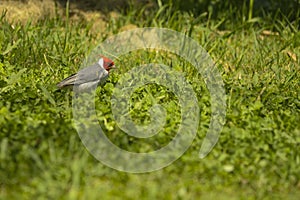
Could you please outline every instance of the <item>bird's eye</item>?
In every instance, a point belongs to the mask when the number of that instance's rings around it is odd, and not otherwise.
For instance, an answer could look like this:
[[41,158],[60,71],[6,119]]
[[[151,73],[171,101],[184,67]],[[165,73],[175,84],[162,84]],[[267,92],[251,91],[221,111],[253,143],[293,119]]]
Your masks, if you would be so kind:
[[110,62],[109,64],[108,62],[108,66],[109,68],[113,66],[114,64],[114,62]]

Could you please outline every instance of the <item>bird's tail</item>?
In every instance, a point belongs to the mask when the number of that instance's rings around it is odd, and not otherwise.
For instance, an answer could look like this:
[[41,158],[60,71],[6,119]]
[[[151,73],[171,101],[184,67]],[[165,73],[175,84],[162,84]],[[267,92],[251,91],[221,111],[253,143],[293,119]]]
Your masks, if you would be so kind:
[[57,86],[59,88],[63,88],[65,87],[74,85],[75,82],[77,77],[77,74],[74,74],[70,76],[58,83]]

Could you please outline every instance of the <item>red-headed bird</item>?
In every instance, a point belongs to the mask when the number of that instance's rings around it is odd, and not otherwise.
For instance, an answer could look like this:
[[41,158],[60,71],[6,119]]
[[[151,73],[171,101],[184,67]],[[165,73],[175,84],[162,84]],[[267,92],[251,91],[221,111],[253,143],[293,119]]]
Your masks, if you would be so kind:
[[104,83],[107,78],[109,74],[110,69],[115,68],[114,62],[108,58],[103,56],[102,55],[98,62],[94,64],[79,71],[79,72],[72,75],[66,78],[59,83],[58,82],[57,87],[62,88],[70,86],[73,86],[76,91],[79,92],[87,91],[97,85],[100,84]]

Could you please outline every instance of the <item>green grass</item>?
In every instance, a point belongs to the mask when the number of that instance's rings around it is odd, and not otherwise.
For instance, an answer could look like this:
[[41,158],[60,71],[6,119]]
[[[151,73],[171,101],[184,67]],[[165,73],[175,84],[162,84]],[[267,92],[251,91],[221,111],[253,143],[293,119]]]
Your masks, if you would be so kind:
[[[281,15],[277,18],[259,17],[254,20],[243,20],[232,23],[229,19],[221,16],[231,16],[230,11],[222,13],[219,18],[209,18],[209,15],[200,15],[178,10],[174,12],[173,8],[167,4],[156,8],[151,8],[147,17],[144,12],[133,7],[116,19],[108,19],[107,31],[101,37],[90,31],[91,24],[46,17],[35,24],[29,22],[24,25],[9,23],[3,14],[0,23],[0,188],[0,198],[7,199],[133,199],[216,199],[298,199],[300,183],[300,155],[299,151],[300,139],[300,68],[299,64],[300,48],[300,37],[298,24]],[[195,69],[183,60],[165,52],[137,51],[116,60],[117,70],[112,73],[106,85],[97,89],[97,116],[109,138],[119,147],[136,152],[148,152],[170,142],[177,128],[178,114],[180,107],[177,103],[178,99],[164,87],[156,85],[149,85],[136,91],[131,98],[133,120],[138,123],[149,123],[150,118],[147,110],[156,102],[162,103],[170,114],[164,132],[148,140],[131,138],[117,128],[110,109],[110,98],[114,87],[122,74],[135,66],[153,61],[171,64],[175,70],[184,72],[197,95],[201,112],[198,134],[192,145],[184,155],[171,165],[158,171],[142,174],[129,174],[109,168],[95,160],[85,148],[72,124],[72,94],[68,91],[58,91],[55,84],[63,78],[77,71],[84,59],[94,47],[109,35],[118,33],[120,28],[131,23],[139,27],[150,26],[170,28],[189,35],[205,48],[215,61],[222,75],[227,95],[227,111],[226,122],[216,146],[208,156],[200,161],[198,153],[209,123],[210,115],[210,96],[200,75],[195,75]],[[264,34],[265,29],[275,31],[274,35]],[[249,13],[244,13],[247,19]]]

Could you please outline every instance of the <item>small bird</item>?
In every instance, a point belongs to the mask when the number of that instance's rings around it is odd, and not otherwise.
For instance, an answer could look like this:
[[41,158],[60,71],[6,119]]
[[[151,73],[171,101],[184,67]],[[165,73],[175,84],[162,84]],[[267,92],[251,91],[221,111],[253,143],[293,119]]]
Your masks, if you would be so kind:
[[109,74],[110,69],[115,68],[114,62],[110,59],[102,55],[98,62],[94,64],[79,71],[79,72],[72,75],[66,78],[56,85],[59,89],[64,88],[69,86],[73,86],[76,88],[74,88],[76,92],[82,92],[87,91],[95,86],[96,86],[105,82]]

